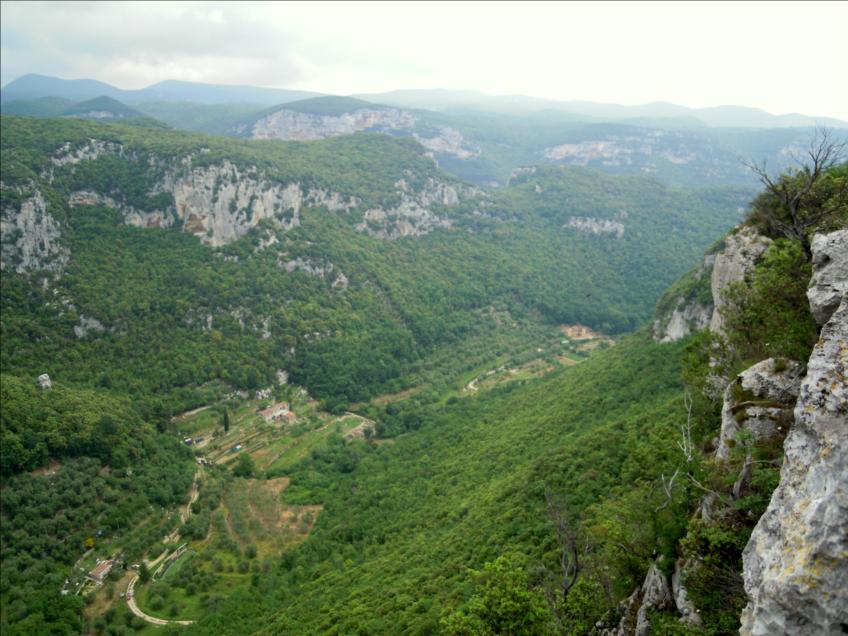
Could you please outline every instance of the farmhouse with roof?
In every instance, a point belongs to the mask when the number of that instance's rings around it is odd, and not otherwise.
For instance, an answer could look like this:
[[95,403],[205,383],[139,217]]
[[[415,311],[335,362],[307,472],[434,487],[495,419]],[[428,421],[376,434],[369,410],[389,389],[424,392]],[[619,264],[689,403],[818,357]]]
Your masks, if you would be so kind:
[[87,578],[98,584],[102,584],[112,569],[114,562],[113,560],[105,560],[100,562],[87,574]]
[[284,420],[288,422],[292,422],[296,419],[294,413],[290,411],[288,402],[280,402],[269,407],[259,412],[267,423]]

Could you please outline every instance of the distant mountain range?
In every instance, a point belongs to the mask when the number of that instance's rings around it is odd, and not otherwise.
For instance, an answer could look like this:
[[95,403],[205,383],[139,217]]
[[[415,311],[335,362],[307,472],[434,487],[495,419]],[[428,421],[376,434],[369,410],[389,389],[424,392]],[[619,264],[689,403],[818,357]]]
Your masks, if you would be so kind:
[[527,114],[547,111],[568,112],[584,120],[588,117],[600,121],[645,120],[676,120],[681,125],[704,125],[716,127],[757,127],[761,128],[802,127],[817,125],[832,127],[848,127],[848,121],[833,118],[794,114],[774,115],[762,109],[730,105],[706,108],[692,108],[661,101],[632,106],[576,100],[562,101],[519,95],[493,96],[474,91],[435,90],[402,90],[376,94],[360,94],[354,96],[362,99],[411,108],[425,108],[435,110],[474,109],[511,114]]
[[208,104],[231,103],[250,103],[273,105],[321,95],[315,92],[245,86],[218,85],[168,80],[140,89],[125,90],[100,81],[89,79],[68,80],[35,74],[27,74],[9,83],[0,90],[0,103],[4,104],[18,100],[30,100],[45,97],[59,97],[77,102],[103,96],[133,104],[143,102],[176,101]]
[[[363,100],[401,107],[445,111],[481,110],[494,113],[523,115],[553,112],[559,117],[569,113],[576,120],[614,121],[650,125],[662,120],[663,125],[762,128],[803,127],[818,125],[848,129],[848,121],[833,118],[794,114],[774,115],[761,109],[731,105],[707,108],[691,108],[666,102],[656,102],[633,106],[582,101],[561,101],[521,95],[492,96],[481,91],[429,90],[403,90],[351,96]],[[60,98],[76,102],[105,96],[131,104],[150,102],[187,102],[199,104],[255,104],[261,106],[271,106],[323,95],[316,92],[248,86],[220,85],[168,80],[140,89],[126,90],[92,79],[68,80],[29,73],[9,83],[0,90],[0,103],[7,104],[17,101],[45,98]]]
[[74,102],[64,98],[51,96],[24,100],[17,100],[3,105],[3,114],[12,115],[26,115],[40,117],[66,117],[125,123],[150,127],[168,128],[168,125],[144,113],[113,98],[102,96],[78,102]]

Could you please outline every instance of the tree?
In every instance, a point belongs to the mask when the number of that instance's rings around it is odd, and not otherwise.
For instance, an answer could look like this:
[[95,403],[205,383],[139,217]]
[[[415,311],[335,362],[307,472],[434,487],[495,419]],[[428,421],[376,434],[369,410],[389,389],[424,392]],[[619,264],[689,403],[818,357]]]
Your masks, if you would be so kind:
[[754,217],[764,222],[771,230],[800,243],[808,262],[811,258],[811,248],[808,233],[832,215],[844,211],[848,201],[846,190],[848,186],[843,178],[837,185],[836,200],[825,206],[816,194],[817,186],[828,177],[829,171],[840,163],[847,143],[835,141],[831,130],[817,128],[803,157],[796,159],[800,167],[774,178],[769,175],[765,162],[749,161],[745,163],[766,189],[754,202]]
[[548,491],[546,495],[547,510],[549,518],[555,528],[560,556],[560,591],[563,601],[567,596],[569,591],[576,581],[580,570],[579,553],[579,524],[571,519],[566,504],[563,499]]
[[233,470],[234,475],[238,477],[245,477],[247,478],[253,476],[255,472],[255,465],[250,455],[246,453],[242,453],[239,458]]
[[516,636],[545,633],[549,631],[549,621],[544,599],[531,589],[523,564],[523,559],[519,554],[510,553],[501,556],[493,562],[486,563],[482,571],[471,571],[476,587],[475,593],[465,606],[443,617],[441,623],[442,632],[451,636],[508,634]]
[[140,565],[138,572],[139,578],[142,584],[147,583],[150,579],[150,573],[149,569],[143,561]]
[[230,427],[230,421],[229,417],[228,410],[225,406],[223,412],[223,427],[225,432],[228,432]]

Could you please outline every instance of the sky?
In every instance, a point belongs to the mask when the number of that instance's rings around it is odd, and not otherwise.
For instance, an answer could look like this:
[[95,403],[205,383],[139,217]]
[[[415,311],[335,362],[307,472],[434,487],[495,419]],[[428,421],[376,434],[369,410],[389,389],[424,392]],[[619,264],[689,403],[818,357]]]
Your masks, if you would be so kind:
[[732,104],[762,108],[776,114],[793,113],[848,118],[848,2],[569,3],[460,3],[378,3],[54,2],[3,1],[0,10],[0,84],[27,73],[101,80],[123,88],[138,88],[167,79],[299,89],[338,94],[382,92],[396,89],[435,88],[479,90],[492,94],[520,94],[563,100],[577,99],[629,105],[665,100],[694,108]]

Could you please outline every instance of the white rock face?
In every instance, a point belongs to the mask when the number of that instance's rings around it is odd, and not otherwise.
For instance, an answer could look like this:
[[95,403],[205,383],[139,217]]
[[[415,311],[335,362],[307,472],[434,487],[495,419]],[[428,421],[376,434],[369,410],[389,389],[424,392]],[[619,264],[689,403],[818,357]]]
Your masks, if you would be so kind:
[[449,127],[440,126],[438,135],[427,138],[416,133],[413,135],[418,142],[426,148],[436,153],[451,155],[461,160],[467,160],[480,155],[480,148],[472,145],[466,140],[459,131]]
[[[175,225],[195,235],[210,246],[221,246],[238,239],[264,219],[281,229],[289,230],[300,225],[300,214],[303,207],[323,207],[331,211],[348,213],[360,204],[359,199],[321,188],[313,188],[305,193],[298,182],[283,184],[272,181],[255,168],[240,169],[230,161],[208,166],[192,167],[192,156],[188,156],[167,167],[164,175],[152,188],[149,195],[170,194],[174,203],[165,209],[141,210],[119,200],[120,192],[101,193],[91,190],[74,191],[69,197],[69,206],[103,205],[119,210],[123,215],[126,223],[138,227],[168,227]],[[53,154],[52,161],[56,167],[72,166],[84,161],[95,160],[105,154],[124,155],[123,147],[117,144],[92,139],[84,146],[73,150],[68,143]]]
[[355,197],[350,197],[346,198],[342,194],[323,189],[310,189],[304,199],[306,204],[313,207],[323,207],[331,211],[348,213],[359,205],[360,201]]
[[651,632],[651,626],[648,613],[652,610],[665,608],[670,605],[672,598],[668,582],[656,564],[652,564],[647,574],[642,587],[642,602],[637,614],[637,620],[635,632],[636,636],[648,636]]
[[[684,294],[677,297],[673,310],[657,316],[652,325],[652,333],[654,341],[663,343],[674,342],[688,336],[709,326],[714,308],[712,303],[703,304],[695,298],[687,298]],[[715,259],[715,254],[710,254],[704,257],[703,263],[694,273],[694,285],[711,274]]]
[[622,603],[619,609],[622,615],[620,622],[615,628],[603,629],[600,633],[604,636],[647,636],[652,632],[649,617],[649,611],[665,609],[672,606],[673,600],[668,581],[656,564],[652,564],[648,571],[642,586],[636,589],[631,596]]
[[813,273],[807,293],[811,311],[816,321],[820,326],[827,322],[831,314],[835,311],[843,297],[848,293],[848,229],[836,231],[828,234],[816,234],[812,241],[812,257]]
[[740,634],[755,636],[779,635],[814,636],[845,633],[848,620],[848,450],[848,300],[844,299],[822,329],[821,336],[811,355],[795,409],[795,422],[784,444],[785,457],[779,485],[753,532],[743,554],[744,584],[750,601],[743,612]]
[[39,375],[37,379],[39,386],[43,390],[48,390],[52,389],[52,383],[51,379],[49,375],[45,373],[46,374]]
[[572,217],[564,227],[574,228],[581,232],[597,235],[602,234],[613,234],[620,239],[624,235],[625,229],[624,225],[620,222],[607,219],[602,219],[591,217]]
[[[740,430],[749,431],[754,441],[772,437],[778,433],[778,427],[788,426],[788,413],[793,407],[800,389],[801,377],[801,365],[796,362],[784,362],[785,368],[780,371],[775,371],[776,360],[770,358],[760,362],[741,373],[725,390],[721,418],[721,430],[715,456],[718,460],[727,460]],[[744,399],[740,402],[735,399],[734,390],[737,385],[755,398],[757,403],[753,404]]]
[[432,211],[429,207],[435,205],[447,208],[457,205],[460,200],[460,194],[467,196],[477,194],[473,189],[461,192],[456,186],[429,178],[423,189],[415,194],[403,178],[394,184],[401,199],[399,204],[389,209],[373,208],[364,212],[363,221],[356,225],[355,229],[383,240],[392,240],[409,236],[420,236],[440,228],[449,228],[452,224],[451,220]]
[[307,141],[352,134],[359,131],[371,131],[409,129],[415,125],[415,117],[409,112],[397,109],[362,108],[336,116],[297,112],[292,110],[281,109],[255,122],[250,131],[251,139],[273,139]]
[[664,327],[659,320],[655,321],[653,326],[654,332],[654,340],[663,343],[674,342],[708,326],[712,315],[712,308],[696,303],[684,304],[683,299],[679,299],[678,305],[673,311]]
[[315,263],[309,259],[303,259],[299,257],[288,261],[279,261],[277,266],[289,273],[300,271],[316,277],[323,278],[334,270],[333,263],[319,264]]
[[348,277],[341,272],[339,272],[331,285],[332,288],[341,291],[346,291],[349,285],[349,281]]
[[638,136],[628,135],[607,135],[606,138],[582,142],[562,144],[544,149],[541,153],[545,159],[556,161],[566,161],[580,165],[586,165],[591,162],[596,161],[608,166],[632,165],[638,157],[652,157],[666,160],[673,164],[682,165],[689,163],[697,157],[693,151],[679,143],[677,148],[666,146],[670,142],[664,138],[669,135],[662,131],[655,131],[651,134]]
[[672,595],[676,606],[681,616],[680,621],[682,623],[697,626],[702,624],[701,618],[689,596],[682,579],[683,570],[685,569],[682,563],[678,560],[675,564],[675,569],[672,578]]
[[47,210],[46,203],[40,191],[36,190],[30,197],[22,202],[19,210],[5,209],[0,220],[0,242],[2,242],[2,256],[0,263],[3,267],[12,267],[19,273],[36,270],[48,271],[59,275],[69,260],[70,252],[61,242],[60,224]]
[[75,336],[79,339],[83,338],[92,332],[102,333],[104,330],[103,324],[95,318],[80,315],[80,323],[74,326],[73,329]]
[[84,161],[95,160],[105,154],[114,154],[123,155],[123,147],[119,144],[90,138],[86,144],[78,148],[73,148],[70,143],[66,143],[57,150],[51,158],[51,162],[56,166],[74,165]]
[[720,312],[726,305],[721,293],[730,283],[743,281],[772,242],[769,238],[759,235],[751,227],[745,227],[737,232],[728,236],[725,240],[725,248],[716,255],[712,271],[711,286],[712,294],[715,307],[710,322],[710,330],[716,333],[723,333],[724,319]]
[[263,178],[243,173],[232,163],[226,161],[219,165],[192,169],[165,188],[173,193],[177,216],[185,230],[198,236],[206,243],[213,246],[223,245],[239,238],[264,219],[272,220],[275,224],[287,230],[299,225],[303,194],[297,183],[285,185],[271,182]]

